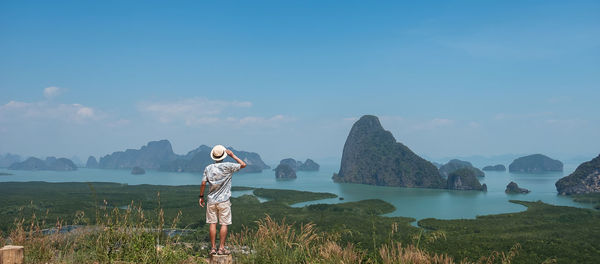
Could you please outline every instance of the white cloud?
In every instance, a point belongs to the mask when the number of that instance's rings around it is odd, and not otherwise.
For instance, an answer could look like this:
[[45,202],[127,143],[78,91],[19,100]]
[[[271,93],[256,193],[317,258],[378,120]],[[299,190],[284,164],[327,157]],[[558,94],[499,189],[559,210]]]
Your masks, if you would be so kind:
[[233,101],[211,100],[204,98],[192,98],[169,102],[143,102],[138,104],[138,110],[143,113],[146,114],[162,123],[181,123],[187,126],[205,125],[212,124],[225,124],[234,126],[257,125],[272,125],[280,122],[284,122],[294,120],[291,118],[280,114],[269,117],[257,116],[249,116],[243,115],[239,116],[233,115],[239,112],[239,109],[252,107],[252,103],[245,101]]
[[50,87],[45,88],[43,92],[45,97],[48,99],[54,98],[55,97],[61,93],[64,90],[58,87],[52,86]]
[[210,100],[203,98],[192,98],[171,102],[143,102],[137,105],[140,112],[148,114],[155,118],[162,123],[168,123],[178,121],[183,121],[186,125],[203,124],[213,123],[219,121],[219,115],[228,109],[237,108],[247,108],[252,106],[251,102],[241,101],[232,101]]
[[234,121],[241,125],[254,124],[274,124],[280,122],[287,121],[291,121],[294,119],[285,116],[283,115],[276,115],[274,116],[265,118],[265,117],[248,116],[236,120],[235,118],[233,119],[229,119]]
[[590,123],[588,121],[583,119],[577,118],[566,119],[552,118],[553,119],[548,119],[544,121],[545,124],[553,128],[554,129],[573,129],[580,128],[584,127]]
[[32,103],[16,101],[10,101],[0,107],[0,122],[17,121],[21,121],[25,122],[39,120],[60,120],[68,122],[83,122],[89,120],[95,120],[100,118],[103,116],[98,114],[94,109],[80,104],[54,104],[46,102],[34,102]]

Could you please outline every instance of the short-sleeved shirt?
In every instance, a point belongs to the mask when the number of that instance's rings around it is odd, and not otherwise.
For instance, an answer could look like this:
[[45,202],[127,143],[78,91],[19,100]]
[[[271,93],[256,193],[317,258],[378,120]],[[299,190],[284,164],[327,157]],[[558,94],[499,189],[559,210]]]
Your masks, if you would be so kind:
[[232,174],[240,170],[241,166],[240,164],[228,162],[223,162],[221,163],[216,163],[208,165],[205,169],[202,181],[207,181],[209,184],[209,192],[207,200],[208,204],[224,202],[230,199],[231,195],[231,184]]

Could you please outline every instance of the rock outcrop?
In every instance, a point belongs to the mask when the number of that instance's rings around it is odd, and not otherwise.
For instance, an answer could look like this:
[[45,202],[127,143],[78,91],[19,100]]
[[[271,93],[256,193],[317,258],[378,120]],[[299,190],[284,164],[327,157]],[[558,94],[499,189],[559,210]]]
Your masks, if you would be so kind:
[[517,173],[533,173],[554,172],[558,172],[563,171],[563,163],[557,160],[552,159],[544,155],[540,154],[534,154],[532,155],[526,156],[515,159],[509,166],[509,171]]
[[280,161],[280,164],[286,165],[288,166],[295,171],[302,165],[302,162],[300,161],[296,161],[295,159],[291,158],[287,158]]
[[320,167],[320,165],[315,162],[311,159],[308,159],[304,162],[299,161],[292,158],[287,158],[280,161],[280,164],[284,164],[289,166],[295,171],[318,171]]
[[43,170],[66,171],[70,171],[77,170],[77,167],[71,160],[64,158],[47,157],[45,161],[34,157],[31,157],[26,160],[22,162],[13,163],[8,169],[15,170]]
[[455,170],[448,175],[447,184],[447,189],[458,190],[472,190],[487,191],[487,185],[485,184],[482,185],[477,178],[475,171],[467,167],[466,167]]
[[453,172],[457,170],[462,168],[466,168],[472,170],[475,176],[478,177],[484,177],[485,173],[477,168],[476,168],[469,162],[456,159],[452,159],[447,163],[443,165],[439,168],[440,173],[443,177],[447,177]]
[[90,168],[94,169],[98,168],[98,163],[95,157],[93,156],[89,156],[86,163],[86,168]]
[[50,161],[47,159],[46,163],[48,167],[48,170],[63,171],[68,171],[77,170],[77,167],[74,162],[69,159],[65,158],[56,158],[52,157]]
[[151,141],[146,146],[142,146],[139,150],[133,149],[128,149],[124,151],[113,152],[112,154],[100,158],[99,164],[99,168],[104,169],[130,169],[137,166],[138,167],[149,169],[158,169],[161,164],[175,160],[178,156],[173,153],[172,146],[168,140],[161,140],[159,141]]
[[320,165],[315,162],[311,159],[307,159],[303,164],[299,166],[298,170],[301,171],[317,171],[320,169]]
[[506,167],[504,165],[500,164],[491,166],[493,165],[486,166],[481,169],[484,171],[506,171]]
[[135,167],[131,170],[131,174],[136,175],[141,175],[146,173],[144,169],[139,167]]
[[294,179],[297,177],[295,171],[290,165],[286,164],[279,164],[275,169],[275,175],[277,179]]
[[446,188],[446,182],[440,175],[436,167],[431,163],[415,154],[407,147],[401,143],[397,142],[391,133],[383,129],[377,117],[370,115],[365,115],[354,124],[345,143],[339,172],[332,177],[335,182],[356,183],[385,186],[440,188]]
[[524,188],[520,188],[515,182],[511,181],[507,186],[505,192],[505,193],[514,194],[523,194],[531,192],[529,190]]
[[559,193],[565,195],[578,194],[595,193],[600,192],[600,155],[595,158],[587,162],[580,164],[574,172],[567,176],[557,181],[555,185]]

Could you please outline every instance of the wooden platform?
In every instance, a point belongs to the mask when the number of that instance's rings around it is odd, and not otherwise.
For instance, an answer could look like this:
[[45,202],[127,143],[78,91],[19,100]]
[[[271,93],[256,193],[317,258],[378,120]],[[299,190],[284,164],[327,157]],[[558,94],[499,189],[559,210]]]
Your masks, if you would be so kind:
[[231,264],[233,263],[233,259],[231,255],[211,255],[210,259],[209,260],[209,264]]
[[0,249],[0,264],[23,264],[24,262],[24,250],[23,246],[19,246],[7,245]]

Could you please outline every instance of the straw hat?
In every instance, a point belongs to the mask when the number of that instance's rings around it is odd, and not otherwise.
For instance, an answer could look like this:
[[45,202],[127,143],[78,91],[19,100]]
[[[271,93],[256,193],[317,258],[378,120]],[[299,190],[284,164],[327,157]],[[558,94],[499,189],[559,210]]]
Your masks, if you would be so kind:
[[211,158],[215,161],[220,161],[226,158],[227,156],[226,149],[224,146],[220,145],[217,145],[213,147],[210,154]]

